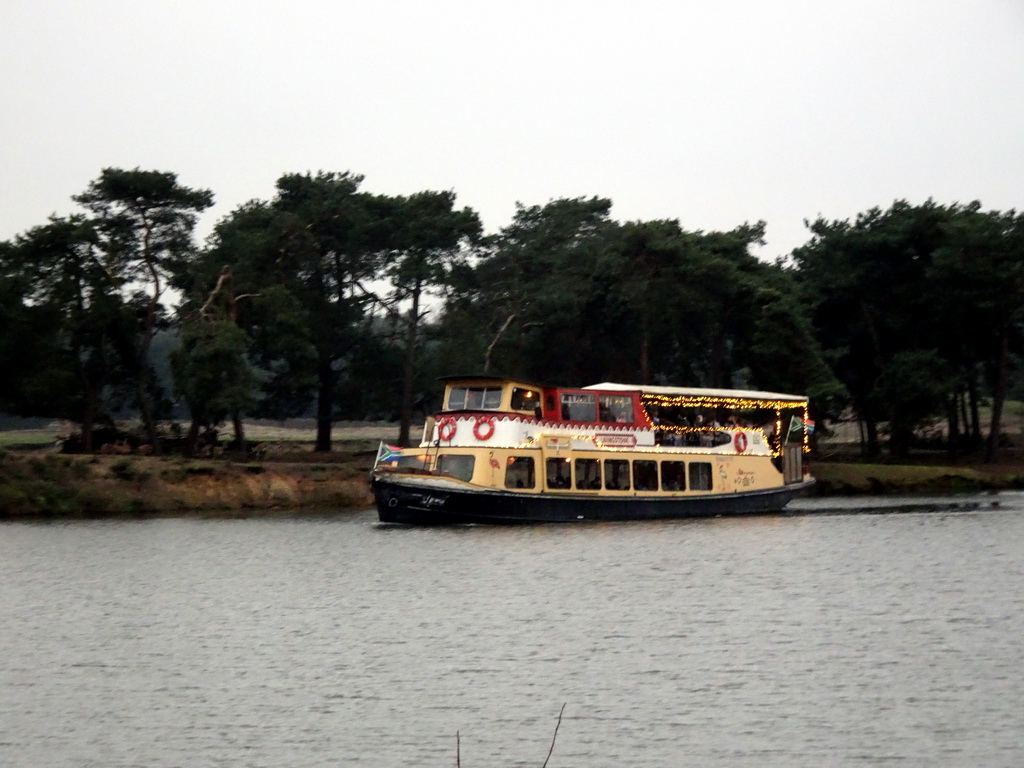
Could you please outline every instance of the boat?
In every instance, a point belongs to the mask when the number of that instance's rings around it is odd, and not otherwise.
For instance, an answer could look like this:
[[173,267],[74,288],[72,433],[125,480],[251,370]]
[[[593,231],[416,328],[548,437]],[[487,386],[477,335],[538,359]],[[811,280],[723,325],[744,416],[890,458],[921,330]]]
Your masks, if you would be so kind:
[[450,376],[445,378],[442,410],[426,420],[420,445],[406,449],[381,443],[370,479],[380,522],[419,525],[551,523],[644,520],[771,513],[781,511],[792,498],[814,484],[803,460],[812,428],[806,396],[757,391],[602,383],[578,388],[543,386],[499,376]]

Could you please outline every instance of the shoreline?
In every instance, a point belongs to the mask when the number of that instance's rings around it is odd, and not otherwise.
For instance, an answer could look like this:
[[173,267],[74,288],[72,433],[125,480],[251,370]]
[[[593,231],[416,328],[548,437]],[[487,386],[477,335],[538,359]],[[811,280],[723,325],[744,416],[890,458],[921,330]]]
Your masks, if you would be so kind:
[[0,520],[121,517],[226,516],[287,515],[311,511],[364,509],[372,505],[368,479],[375,453],[365,451],[331,454],[317,460],[305,455],[296,460],[248,461],[171,457],[44,454],[7,452],[0,455]]
[[[0,520],[99,518],[220,517],[287,516],[361,511],[374,506],[368,479],[376,452],[363,442],[346,445],[327,455],[298,450],[258,462],[226,458],[193,459],[131,455],[61,454],[50,451],[0,451]],[[893,464],[824,461],[811,463],[811,472],[818,482],[805,497],[818,498],[873,495],[926,496],[1024,489],[1024,463],[995,465]]]

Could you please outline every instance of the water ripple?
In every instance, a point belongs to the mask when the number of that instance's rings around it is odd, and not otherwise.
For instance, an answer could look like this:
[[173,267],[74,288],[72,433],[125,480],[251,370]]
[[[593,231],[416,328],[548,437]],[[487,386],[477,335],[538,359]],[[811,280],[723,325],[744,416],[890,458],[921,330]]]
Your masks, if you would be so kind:
[[465,766],[537,766],[547,756],[560,706],[567,704],[550,766],[672,766],[1015,765],[1024,762],[1024,709],[1018,676],[1024,662],[1024,594],[1016,587],[1024,570],[1024,506],[1018,493],[969,499],[940,499],[911,511],[904,500],[867,499],[823,509],[819,500],[801,500],[794,515],[673,522],[508,528],[408,529],[377,525],[371,512],[303,520],[174,520],[2,525],[0,533],[0,762],[5,766],[455,766],[455,732]]

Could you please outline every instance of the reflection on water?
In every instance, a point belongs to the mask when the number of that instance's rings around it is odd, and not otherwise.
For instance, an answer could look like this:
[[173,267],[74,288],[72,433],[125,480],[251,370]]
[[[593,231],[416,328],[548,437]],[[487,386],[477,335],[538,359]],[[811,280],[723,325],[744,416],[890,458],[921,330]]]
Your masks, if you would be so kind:
[[[380,526],[371,512],[303,520],[173,520],[2,525],[0,537],[0,764],[7,766],[338,766],[454,766],[456,730],[465,767],[541,765],[561,706],[567,704],[550,766],[660,766],[1015,765],[1024,760],[1024,702],[1018,675],[1024,663],[1024,598],[1018,586],[1024,567],[1024,506],[1020,495],[976,496],[973,510],[941,498],[944,511],[891,514],[812,514],[819,500],[798,501],[793,515],[631,524],[421,529]],[[894,500],[858,499],[860,510],[874,510]]]

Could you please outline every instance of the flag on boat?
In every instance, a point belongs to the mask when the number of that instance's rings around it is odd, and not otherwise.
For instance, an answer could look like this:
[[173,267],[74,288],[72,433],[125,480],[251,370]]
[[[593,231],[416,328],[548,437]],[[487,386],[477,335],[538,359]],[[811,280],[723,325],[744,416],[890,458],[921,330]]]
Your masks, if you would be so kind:
[[790,432],[806,429],[808,435],[813,434],[815,427],[815,421],[810,419],[803,419],[797,416],[792,416],[790,426]]
[[377,454],[375,465],[386,462],[391,462],[395,461],[401,456],[401,447],[391,446],[381,442]]

